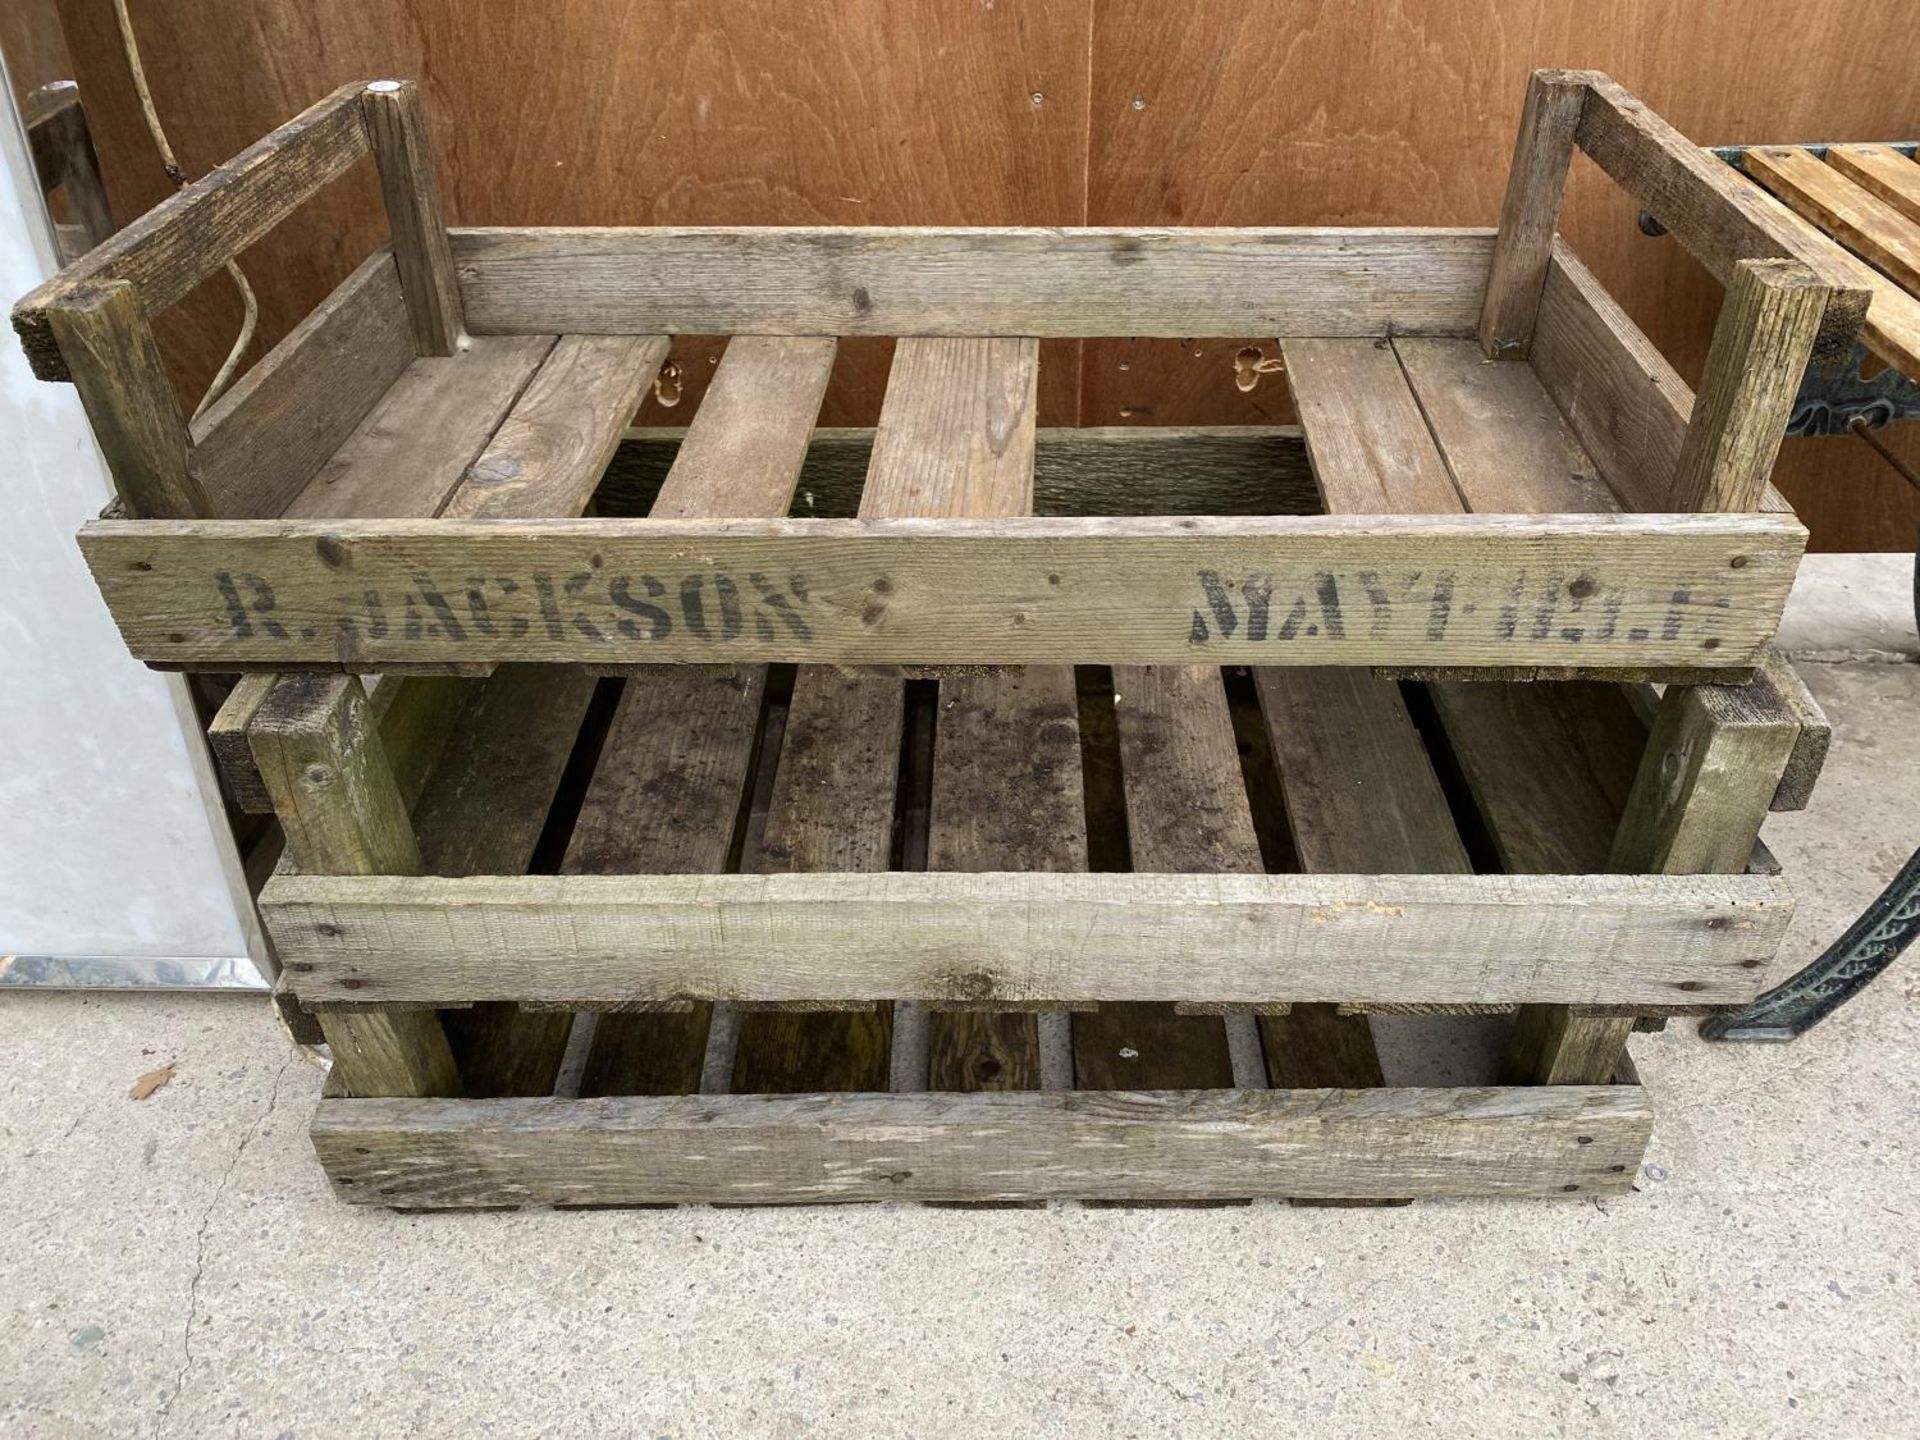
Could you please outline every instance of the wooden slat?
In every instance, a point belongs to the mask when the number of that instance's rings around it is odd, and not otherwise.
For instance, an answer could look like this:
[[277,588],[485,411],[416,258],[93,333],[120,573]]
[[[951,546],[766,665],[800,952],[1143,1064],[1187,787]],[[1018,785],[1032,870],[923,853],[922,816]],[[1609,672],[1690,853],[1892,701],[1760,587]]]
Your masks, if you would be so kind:
[[[1740,514],[1691,516],[1138,518],[1128,519],[658,521],[642,528],[620,520],[91,522],[80,543],[131,652],[143,660],[212,668],[348,664],[365,671],[420,662],[582,661],[597,664],[782,660],[861,664],[1156,663],[1751,666],[1775,628],[1806,533],[1791,517]],[[419,606],[456,596],[459,626],[402,624],[409,596]]]
[[1466,508],[1477,513],[1596,513],[1616,510],[1619,504],[1530,366],[1487,361],[1476,345],[1458,341],[1406,339],[1394,346]]
[[[256,761],[284,831],[287,857],[306,872],[335,875],[416,874],[421,861],[405,804],[368,711],[360,680],[345,676],[312,676],[284,679],[260,706],[248,730]],[[460,1076],[438,1018],[424,1011],[365,1011],[320,1016],[320,1025],[333,1054],[333,1078],[347,1095],[459,1095]]]
[[[766,682],[764,667],[703,666],[631,680],[614,719],[562,868],[568,873],[708,873],[727,869],[736,824],[755,755]],[[831,341],[769,346],[739,340],[731,347],[708,399],[691,427],[652,507],[654,516],[688,517],[715,514],[783,514],[789,506],[833,353]],[[607,1014],[598,1018],[582,1084],[583,1094],[682,1094],[699,1088],[712,1012],[702,1004],[683,1014]],[[759,423],[745,432],[734,423],[748,403],[761,407]]]
[[476,340],[456,357],[415,359],[335,453],[291,501],[284,512],[286,520],[434,516],[497,429],[555,344],[551,335]]
[[1743,167],[1762,184],[1822,230],[1894,280],[1909,293],[1920,291],[1920,227],[1897,207],[1856,184],[1836,166],[1824,164],[1807,150],[1789,146],[1748,149]]
[[1920,164],[1897,151],[1878,145],[1834,145],[1827,151],[1827,163],[1857,185],[1911,221],[1920,222]]
[[[77,85],[71,80],[58,80],[38,87],[21,98],[21,114],[38,179],[44,193],[61,187],[80,234],[81,244],[72,259],[107,240],[116,228]],[[49,12],[47,19],[57,25],[57,17]],[[21,83],[17,67],[19,62],[16,56],[16,84]]]
[[[904,711],[902,682],[843,676],[818,666],[799,671],[788,713],[762,843],[748,862],[759,873],[882,872],[889,863]],[[891,997],[858,1011],[801,1013],[749,1012],[741,1019],[731,1088],[738,1094],[887,1090],[893,1029]]]
[[413,81],[382,80],[367,84],[361,96],[367,137],[379,170],[394,255],[406,301],[416,352],[424,356],[455,355],[463,337],[461,297],[441,208],[434,163],[418,88]]
[[117,280],[68,291],[51,315],[51,324],[115,488],[127,511],[134,516],[178,518],[205,517],[213,512],[205,489],[189,470],[187,432],[179,403],[134,286]]
[[1461,504],[1390,343],[1382,340],[1282,340],[1288,378],[1327,511],[1334,514],[1441,514],[1460,510]]
[[468,325],[476,332],[995,336],[1378,336],[1393,333],[1471,335],[1477,326],[1492,250],[1492,231],[1452,229],[950,229],[894,227],[658,229],[455,229],[451,241],[463,281]]
[[631,418],[667,355],[671,344],[666,337],[624,336],[561,336],[440,512],[446,517],[474,519],[580,514],[599,482]]
[[[726,869],[755,743],[765,685],[763,667],[702,667],[658,679],[638,678],[627,684],[580,812],[562,868],[565,875],[704,874]],[[674,1094],[698,1090],[710,1016],[708,1006],[683,1015],[627,1014],[599,1016],[582,1085],[582,1094]]]
[[[1264,873],[1221,675],[1214,667],[1117,667],[1112,675],[1131,867],[1136,873]],[[1177,1014],[1172,1005],[1105,1003],[1095,1012],[1074,1014],[1072,1024],[1075,1088],[1083,1090],[1229,1088],[1234,1078],[1226,1025],[1218,1016]]]
[[[1640,512],[1669,511],[1672,479],[1694,407],[1694,392],[1566,244],[1557,241],[1540,307],[1532,361],[1533,370],[1625,510]],[[1790,504],[1770,484],[1759,508],[1768,513],[1792,514]]]
[[1524,359],[1528,354],[1587,88],[1587,77],[1581,72],[1537,70],[1531,76],[1509,173],[1497,240],[1479,326],[1479,346],[1493,359]]
[[[309,1003],[376,1000],[445,1004],[508,998],[576,1002],[722,999],[863,1001],[905,997],[943,1004],[1072,1005],[1101,999],[1513,1004],[1532,1000],[1637,1005],[1738,1003],[1752,994],[1792,907],[1773,877],[1322,875],[1130,875],[1045,872],[756,875],[582,873],[609,850],[603,820],[568,875],[482,878],[276,876],[262,896],[274,936]],[[975,841],[1024,839],[1041,827],[1020,817],[983,817],[970,827]],[[929,857],[949,868],[961,846],[949,839]],[[1050,836],[1039,860],[1060,855]]]
[[[472,687],[476,692],[452,726],[413,812],[424,873],[443,876],[522,875],[532,860],[597,682],[578,670],[509,665]],[[525,1013],[511,1002],[448,1010],[441,1020],[467,1095],[474,1097],[552,1094],[573,1021],[566,1013]]]
[[207,727],[208,746],[220,772],[230,801],[247,814],[272,814],[272,802],[259,775],[247,737],[247,726],[272,689],[276,677],[268,672],[241,676]]
[[[942,681],[938,701],[927,853],[929,871],[1085,869],[1085,811],[1081,796],[1075,688],[1071,671],[1051,668],[1006,674],[967,676]],[[1032,339],[907,338],[898,343],[862,500],[862,514],[932,516],[1021,516],[1031,511],[1038,344]],[[941,1012],[929,1017],[928,1085],[935,1090],[963,1091],[1037,1088],[1042,1082],[1038,1023],[1033,1015],[982,1010]],[[892,589],[884,583],[875,596],[882,612]]]
[[1608,863],[1619,872],[1666,874],[1734,874],[1744,871],[1760,828],[1792,756],[1800,722],[1770,685],[1735,687],[1673,686],[1664,694]]
[[831,338],[740,336],[731,340],[700,407],[700,418],[677,453],[669,484],[649,512],[654,519],[763,514],[772,492],[783,489],[789,497],[805,459],[813,424],[830,376],[837,345]]
[[415,359],[397,272],[390,252],[384,249],[369,258],[194,422],[190,466],[207,491],[215,513],[232,519],[280,515],[307,482],[344,444]]
[[49,326],[49,311],[70,302],[76,292],[101,280],[132,283],[147,314],[164,312],[367,153],[368,142],[360,108],[360,83],[341,87],[230,160],[179,191],[19,301],[12,320],[37,376],[51,381],[71,378]]
[[1805,377],[1829,291],[1809,269],[1795,261],[1742,261],[1729,281],[1688,432],[1676,465],[1669,505],[1678,511],[1737,511],[1758,509]]
[[1202,1199],[1286,1196],[1588,1195],[1627,1191],[1649,1138],[1652,1112],[1637,1086],[1526,1090],[1225,1091],[1139,1093],[748,1097],[464,1102],[323,1101],[313,1125],[314,1143],[341,1199],[397,1207],[905,1200]]
[[1837,249],[1796,222],[1779,204],[1711,154],[1698,148],[1649,108],[1605,76],[1592,73],[1578,131],[1578,144],[1631,196],[1647,209],[1722,283],[1730,282],[1735,265],[1746,259],[1798,259],[1834,288],[1815,346],[1816,357],[1827,363],[1845,356],[1868,314],[1869,290]]
[[[1299,866],[1306,873],[1386,872],[1466,875],[1472,872],[1441,788],[1396,684],[1359,669],[1262,669],[1254,672],[1271,751],[1285,796],[1287,818]],[[1364,1015],[1339,1013],[1336,1004],[1296,1004],[1286,1015],[1263,1015],[1259,1021],[1270,1083],[1275,1086],[1324,1085],[1358,1088],[1384,1083],[1370,1022]]]
[[1833,739],[1831,726],[1822,708],[1790,662],[1771,646],[1756,679],[1774,689],[1780,704],[1799,724],[1791,755],[1769,808],[1775,811],[1789,811],[1807,808]]
[[1646,725],[1619,686],[1576,681],[1545,684],[1440,683],[1428,690],[1447,733],[1450,748],[1503,869],[1516,874],[1577,874],[1602,872],[1645,745]]

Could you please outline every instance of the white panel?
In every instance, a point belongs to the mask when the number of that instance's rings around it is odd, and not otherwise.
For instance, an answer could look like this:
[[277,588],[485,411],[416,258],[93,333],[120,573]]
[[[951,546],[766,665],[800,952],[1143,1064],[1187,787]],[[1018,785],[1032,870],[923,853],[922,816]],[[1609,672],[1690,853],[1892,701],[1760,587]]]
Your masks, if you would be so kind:
[[[30,957],[90,957],[90,964],[65,970],[111,983],[117,966],[128,977],[252,976],[250,965],[154,965],[154,960],[228,961],[248,955],[251,912],[243,919],[236,900],[237,858],[211,798],[217,795],[181,679],[151,673],[128,657],[82,563],[73,535],[109,499],[110,486],[75,392],[69,385],[36,382],[13,335],[0,336],[0,712],[0,984],[59,971]],[[0,298],[8,306],[54,269],[50,229],[12,105],[0,105]]]

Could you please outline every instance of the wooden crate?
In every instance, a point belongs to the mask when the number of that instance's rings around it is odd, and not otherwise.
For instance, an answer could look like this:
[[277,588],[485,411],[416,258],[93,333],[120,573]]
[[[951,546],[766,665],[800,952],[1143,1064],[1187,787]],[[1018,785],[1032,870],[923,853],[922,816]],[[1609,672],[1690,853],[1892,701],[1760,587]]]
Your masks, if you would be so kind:
[[[1754,850],[1767,807],[1803,803],[1825,739],[1817,709],[1768,646],[1806,536],[1765,479],[1804,365],[1848,342],[1865,298],[1758,197],[1600,75],[1544,71],[1533,79],[1501,230],[446,230],[411,85],[348,86],[23,300],[14,319],[41,372],[79,385],[124,502],[80,541],[133,654],[154,665],[245,672],[210,737],[242,800],[278,814],[289,857],[260,896],[290,1007],[317,1020],[336,1062],[314,1139],[342,1195],[397,1206],[733,1201],[1336,1198],[1607,1192],[1628,1187],[1651,1120],[1639,1086],[1613,1082],[1635,1020],[1742,1003],[1759,990],[1792,904]],[[394,238],[200,419],[184,425],[146,323],[370,149],[379,162]],[[1039,433],[1033,412],[1043,336],[1276,334],[1300,433]],[[1576,142],[1729,282],[1729,299],[1698,402],[1552,232]],[[1370,1012],[1515,1012],[1503,1086],[1386,1086]],[[600,484],[674,334],[733,336],[685,435],[644,441]],[[879,428],[865,437],[814,434],[837,336],[900,335]],[[593,1018],[577,1095],[561,1064],[582,1014]]]

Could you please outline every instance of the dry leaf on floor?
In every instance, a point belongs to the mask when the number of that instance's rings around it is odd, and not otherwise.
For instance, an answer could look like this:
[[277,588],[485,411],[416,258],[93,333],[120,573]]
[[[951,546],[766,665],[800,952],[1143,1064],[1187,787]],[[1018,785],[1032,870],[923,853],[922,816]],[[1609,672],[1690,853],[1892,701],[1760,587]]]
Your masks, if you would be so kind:
[[176,1067],[172,1062],[160,1068],[146,1073],[136,1080],[129,1093],[130,1098],[136,1101],[144,1100],[171,1081],[176,1074]]

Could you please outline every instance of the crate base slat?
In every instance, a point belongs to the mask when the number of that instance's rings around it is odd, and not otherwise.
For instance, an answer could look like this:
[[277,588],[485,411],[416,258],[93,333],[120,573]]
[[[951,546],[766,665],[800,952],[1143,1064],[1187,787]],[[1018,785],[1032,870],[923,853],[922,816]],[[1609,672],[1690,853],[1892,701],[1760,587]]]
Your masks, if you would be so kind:
[[322,1101],[311,1132],[326,1171],[343,1200],[401,1208],[737,1202],[775,1204],[895,1200],[948,1201],[1111,1200],[1601,1195],[1629,1190],[1652,1128],[1645,1092],[1631,1086],[1334,1091],[990,1092],[977,1094],[630,1097],[577,1100],[424,1101],[400,1099]]

